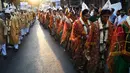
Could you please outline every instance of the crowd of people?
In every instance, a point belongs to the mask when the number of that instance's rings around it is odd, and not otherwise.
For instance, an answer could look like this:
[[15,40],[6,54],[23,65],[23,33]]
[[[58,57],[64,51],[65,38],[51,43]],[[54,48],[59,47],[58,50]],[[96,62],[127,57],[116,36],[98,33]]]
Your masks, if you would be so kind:
[[31,26],[34,24],[35,20],[35,13],[33,11],[23,10],[17,8],[16,10],[16,7],[11,3],[9,3],[4,10],[0,12],[0,51],[1,55],[5,58],[3,59],[6,59],[8,55],[7,51],[9,48],[13,48],[15,52],[17,52],[19,48],[19,46],[22,42],[22,41],[25,37],[25,36],[29,34],[30,30],[29,32]]
[[57,8],[48,8],[48,10],[44,11],[39,11],[38,14],[39,19],[40,23],[45,29],[49,29],[50,33],[50,35],[54,37],[57,42],[58,40],[60,45],[61,44],[64,48],[64,50],[68,53],[71,58],[74,65],[78,71],[86,73],[129,73],[130,65],[130,47],[129,49],[130,41],[130,8],[127,13],[122,9],[117,11],[115,15],[114,13],[115,9],[114,8],[104,9],[99,9],[93,6],[89,10],[87,9],[81,10],[83,9],[78,7],[76,8],[68,8],[70,7],[55,9]]

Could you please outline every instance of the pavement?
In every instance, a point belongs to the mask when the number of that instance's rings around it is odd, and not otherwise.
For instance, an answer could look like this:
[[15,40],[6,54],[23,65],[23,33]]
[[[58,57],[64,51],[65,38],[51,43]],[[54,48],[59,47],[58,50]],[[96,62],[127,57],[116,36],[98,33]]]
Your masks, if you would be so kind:
[[69,57],[62,47],[55,41],[53,37],[50,36],[49,32],[40,26],[38,21],[36,21],[34,26],[31,28],[30,33],[29,35],[25,37],[21,44],[18,52],[14,52],[13,49],[8,49],[8,58],[5,60],[4,61],[2,57],[0,57],[0,73],[77,73],[73,66],[72,62],[71,62]]

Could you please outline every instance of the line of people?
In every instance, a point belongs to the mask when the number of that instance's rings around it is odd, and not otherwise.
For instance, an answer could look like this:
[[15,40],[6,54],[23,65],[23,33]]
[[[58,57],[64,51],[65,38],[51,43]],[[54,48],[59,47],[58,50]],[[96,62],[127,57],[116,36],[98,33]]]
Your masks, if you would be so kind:
[[60,43],[70,55],[76,67],[76,69],[85,73],[129,73],[130,65],[130,47],[129,49],[130,43],[130,10],[128,10],[128,14],[126,16],[126,12],[122,9],[117,11],[116,15],[114,14],[114,10],[113,8],[109,9],[103,9],[103,10],[95,8],[93,9],[93,13],[91,17],[90,12],[88,9],[80,10],[82,8],[75,8],[75,9],[66,7],[68,8],[64,9],[52,9],[50,8],[46,11],[39,11],[38,14],[39,20],[42,26],[49,29],[50,33],[55,39],[55,40],[60,42]]
[[22,42],[22,41],[26,35],[28,35],[30,31],[29,31],[31,26],[33,25],[35,21],[35,17],[36,17],[34,12],[33,11],[21,10],[11,8],[11,5],[8,5],[5,10],[3,10],[0,14],[0,51],[1,55],[5,58],[3,59],[6,59],[8,55],[7,53],[7,49],[10,48],[14,48],[14,51],[17,52],[19,48],[19,46]]

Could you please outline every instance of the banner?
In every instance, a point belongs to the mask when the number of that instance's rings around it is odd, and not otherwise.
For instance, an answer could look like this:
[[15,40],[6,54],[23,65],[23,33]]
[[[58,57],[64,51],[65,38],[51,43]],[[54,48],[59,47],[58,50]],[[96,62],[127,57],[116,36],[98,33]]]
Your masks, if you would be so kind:
[[89,10],[88,6],[83,2],[82,5],[82,12],[84,9],[88,9]]

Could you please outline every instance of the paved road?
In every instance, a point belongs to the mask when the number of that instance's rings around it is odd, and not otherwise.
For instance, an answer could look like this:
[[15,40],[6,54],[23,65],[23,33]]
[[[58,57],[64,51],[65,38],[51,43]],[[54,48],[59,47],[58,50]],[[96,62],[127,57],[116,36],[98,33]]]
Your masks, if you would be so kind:
[[43,28],[40,26],[38,21],[36,21],[35,25],[31,29],[31,33],[24,39],[22,45],[21,43],[19,51],[15,53],[12,49],[10,49],[8,50],[9,54],[9,56],[7,60],[4,60],[0,59],[0,73],[76,73],[75,69],[74,69],[72,64],[69,60],[69,58],[65,52],[64,51],[62,47],[55,42],[53,38],[49,35],[48,31]]

